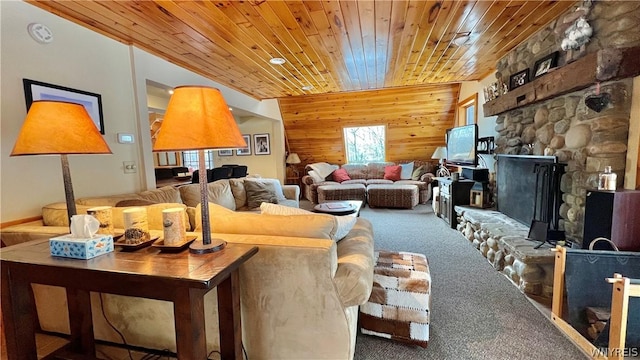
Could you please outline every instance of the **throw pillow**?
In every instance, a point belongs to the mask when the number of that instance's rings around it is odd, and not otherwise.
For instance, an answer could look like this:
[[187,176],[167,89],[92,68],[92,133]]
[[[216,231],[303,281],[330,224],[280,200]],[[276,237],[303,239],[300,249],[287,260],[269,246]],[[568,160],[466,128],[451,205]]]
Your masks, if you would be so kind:
[[414,162],[409,162],[411,163],[402,164],[400,165],[402,169],[401,172],[401,179],[404,180],[409,180],[412,178],[412,174],[414,166]]
[[128,199],[126,200],[122,200],[117,203],[116,203],[115,207],[123,207],[142,206],[146,206],[154,204],[156,204],[156,202],[148,200],[142,199]]
[[421,176],[425,173],[425,169],[424,165],[421,166],[415,169],[414,170],[411,177],[412,180],[419,181]]
[[401,170],[402,170],[401,166],[393,165],[395,166],[386,166],[384,172],[384,179],[394,181],[399,181],[401,178]]
[[278,199],[275,192],[271,189],[270,189],[263,183],[255,181],[246,181],[244,183],[247,196],[247,205],[249,209],[252,209],[260,207],[261,203],[265,202],[272,203],[277,203]]
[[249,179],[245,179],[245,181],[250,181],[257,182],[261,183],[274,192],[278,200],[286,200],[286,196],[285,198],[279,179],[267,178],[247,178]]
[[[303,209],[295,208],[274,204],[266,203],[262,203],[260,207],[262,214],[275,215],[320,215]],[[343,239],[351,230],[357,221],[357,217],[347,216],[335,216],[336,224],[336,229],[332,233],[331,239],[337,242]]]
[[312,170],[308,172],[308,175],[313,179],[315,183],[320,183],[325,181],[325,179],[319,176],[315,170]]
[[351,180],[346,170],[342,168],[336,170],[332,173],[333,179],[333,180],[340,183],[344,181]]

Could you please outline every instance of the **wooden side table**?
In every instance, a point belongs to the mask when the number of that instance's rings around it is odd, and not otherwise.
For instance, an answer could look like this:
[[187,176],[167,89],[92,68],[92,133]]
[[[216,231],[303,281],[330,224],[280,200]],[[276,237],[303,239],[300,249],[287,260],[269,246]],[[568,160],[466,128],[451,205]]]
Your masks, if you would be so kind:
[[238,267],[258,252],[257,246],[229,243],[223,251],[209,254],[195,255],[185,251],[178,253],[160,253],[157,249],[150,247],[131,252],[117,251],[88,260],[52,257],[49,253],[48,240],[37,240],[31,242],[0,249],[2,317],[4,321],[8,360],[37,359],[35,336],[35,305],[30,293],[30,284],[35,283],[65,287],[67,294],[71,335],[69,344],[64,347],[64,351],[83,355],[83,357],[95,358],[95,349],[90,297],[90,291],[170,301],[174,303],[177,351],[178,359],[207,359],[204,308],[204,295],[217,286],[220,335],[220,350],[222,359],[242,359],[239,282]]

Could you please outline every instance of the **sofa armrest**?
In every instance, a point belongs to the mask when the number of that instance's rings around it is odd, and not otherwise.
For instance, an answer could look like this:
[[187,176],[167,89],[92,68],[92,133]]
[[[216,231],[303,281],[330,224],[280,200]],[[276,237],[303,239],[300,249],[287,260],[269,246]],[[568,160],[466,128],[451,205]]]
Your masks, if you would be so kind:
[[[335,242],[331,240],[294,237],[264,236],[233,234],[213,234],[231,243],[253,244],[259,246],[259,252],[240,267],[240,289],[243,329],[243,341],[248,352],[248,357],[268,359],[281,358],[291,358],[346,359],[350,358],[350,323],[345,314],[345,308],[339,297],[333,280],[337,267],[337,255]],[[316,346],[320,338],[322,344],[331,344],[331,346]]]
[[70,233],[69,227],[65,226],[45,226],[41,220],[34,221],[7,227],[0,230],[0,239],[4,246],[10,246],[34,240],[47,239],[56,236]]
[[282,188],[285,197],[290,200],[299,200],[300,196],[300,187],[297,185],[283,185]]
[[420,177],[420,181],[426,182],[426,183],[430,184],[435,176],[433,173],[425,173]]
[[334,280],[341,300],[345,307],[352,306],[362,305],[368,300],[372,290],[373,280],[374,256],[374,246],[372,224],[367,220],[359,217],[353,228],[345,238],[338,242],[337,248],[338,266]]

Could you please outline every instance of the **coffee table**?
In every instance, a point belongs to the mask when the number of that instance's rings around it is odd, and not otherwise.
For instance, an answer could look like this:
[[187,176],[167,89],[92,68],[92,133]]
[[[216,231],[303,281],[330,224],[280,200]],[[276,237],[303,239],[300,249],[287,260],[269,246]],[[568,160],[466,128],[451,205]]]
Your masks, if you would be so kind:
[[324,213],[339,216],[347,216],[358,217],[362,206],[364,201],[354,200],[347,200],[345,201],[331,201],[319,204],[313,207],[315,212]]

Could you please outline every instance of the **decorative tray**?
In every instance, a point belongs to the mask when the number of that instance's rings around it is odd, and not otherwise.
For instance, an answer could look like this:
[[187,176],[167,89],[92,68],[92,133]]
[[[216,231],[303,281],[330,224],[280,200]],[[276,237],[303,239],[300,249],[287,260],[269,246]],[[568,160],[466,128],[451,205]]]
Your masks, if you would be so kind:
[[178,252],[183,250],[189,246],[198,236],[193,235],[191,236],[187,236],[185,241],[181,243],[172,245],[164,245],[164,239],[161,238],[153,243],[152,246],[158,249],[163,252]]
[[149,246],[159,238],[158,236],[152,236],[149,240],[136,244],[127,244],[124,239],[117,241],[114,242],[114,246],[118,246],[122,248],[122,251],[134,251]]

